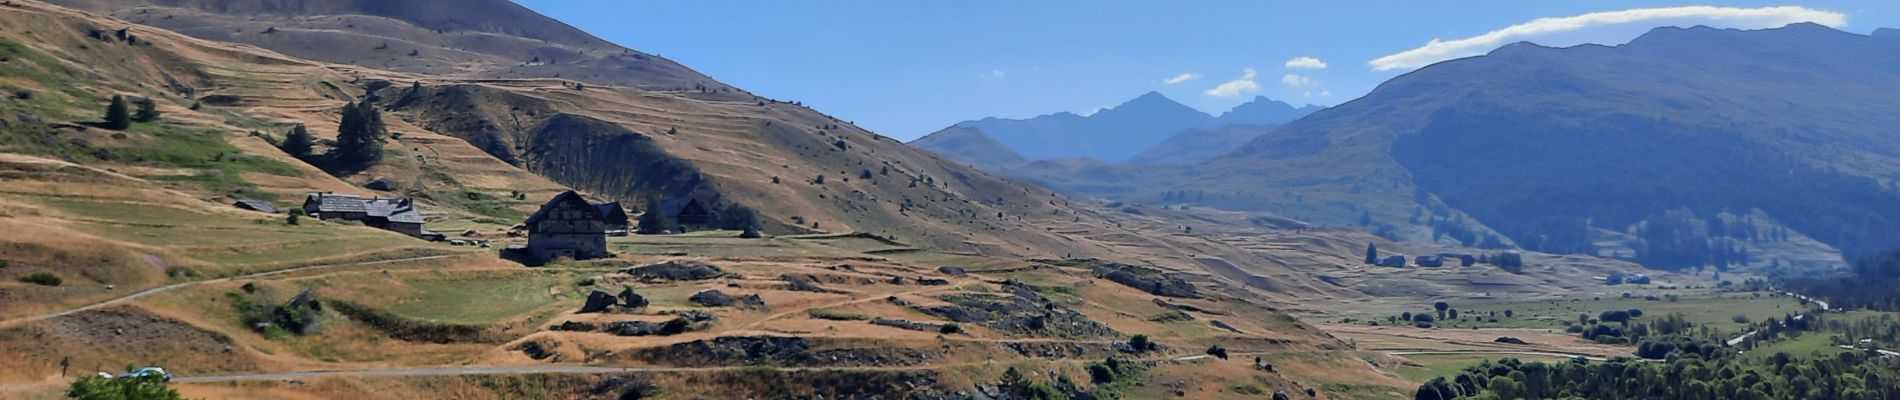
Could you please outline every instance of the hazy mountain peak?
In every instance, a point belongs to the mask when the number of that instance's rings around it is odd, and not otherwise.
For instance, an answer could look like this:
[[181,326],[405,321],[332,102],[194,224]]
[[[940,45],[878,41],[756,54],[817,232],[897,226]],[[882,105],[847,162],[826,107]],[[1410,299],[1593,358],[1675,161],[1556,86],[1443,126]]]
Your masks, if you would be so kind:
[[1256,96],[1253,100],[1239,105],[1219,116],[1220,125],[1248,124],[1255,125],[1274,125],[1283,124],[1302,117],[1324,107],[1309,105],[1305,107],[1295,107],[1288,103],[1282,101],[1270,99],[1263,96]]

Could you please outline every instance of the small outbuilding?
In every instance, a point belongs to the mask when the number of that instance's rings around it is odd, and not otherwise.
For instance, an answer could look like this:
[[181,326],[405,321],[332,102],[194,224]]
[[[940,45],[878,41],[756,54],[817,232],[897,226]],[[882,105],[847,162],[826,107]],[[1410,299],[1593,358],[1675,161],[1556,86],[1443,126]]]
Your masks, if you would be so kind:
[[276,214],[283,210],[268,202],[252,199],[238,199],[233,204],[236,208],[259,212]]
[[631,221],[624,208],[617,202],[610,202],[608,203],[596,204],[603,217],[607,234],[614,236],[625,236],[629,234],[629,229],[631,225]]

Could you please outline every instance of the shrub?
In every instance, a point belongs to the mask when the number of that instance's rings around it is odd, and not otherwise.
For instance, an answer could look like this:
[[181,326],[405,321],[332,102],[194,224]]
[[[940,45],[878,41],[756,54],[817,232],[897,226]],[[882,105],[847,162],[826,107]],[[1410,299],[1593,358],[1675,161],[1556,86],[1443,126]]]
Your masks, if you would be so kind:
[[232,299],[233,306],[239,314],[242,322],[254,331],[268,335],[283,333],[302,335],[314,333],[323,305],[316,297],[314,291],[306,289],[286,303],[277,304],[267,296],[262,296],[258,299],[248,298],[235,292],[226,294]]
[[1206,350],[1206,354],[1225,360],[1229,358],[1228,350],[1218,345],[1212,345]]
[[940,333],[945,334],[954,334],[961,333],[962,330],[959,324],[954,322],[944,324],[940,328]]
[[149,375],[135,377],[109,378],[94,376],[83,376],[71,384],[65,394],[68,398],[86,400],[124,399],[129,400],[177,400],[182,398],[176,390],[167,387],[163,377]]
[[130,119],[135,122],[152,122],[160,119],[160,113],[156,108],[156,104],[152,99],[141,98],[132,100],[132,104],[137,108],[135,112]]
[[50,273],[41,272],[32,274],[19,278],[20,282],[36,284],[44,286],[61,286],[63,283],[63,279]]
[[1137,352],[1146,352],[1154,349],[1155,345],[1147,335],[1137,334],[1132,337],[1129,342],[1130,346]]
[[2,269],[6,268],[10,266],[10,262],[11,261],[7,260],[0,259],[0,269]]

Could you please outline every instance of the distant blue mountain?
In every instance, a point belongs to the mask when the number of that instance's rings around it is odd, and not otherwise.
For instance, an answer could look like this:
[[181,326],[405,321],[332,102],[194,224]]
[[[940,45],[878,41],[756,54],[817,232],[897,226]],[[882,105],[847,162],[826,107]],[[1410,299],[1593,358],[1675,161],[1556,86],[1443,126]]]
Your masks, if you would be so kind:
[[[1316,106],[1300,108],[1262,97],[1241,105],[1217,118],[1174,101],[1159,93],[1149,92],[1122,104],[1086,116],[1065,112],[1024,119],[989,118],[961,123],[911,142],[915,145],[981,167],[999,167],[985,163],[999,159],[979,154],[967,154],[969,147],[945,145],[951,143],[969,143],[973,134],[981,134],[1026,160],[1089,159],[1110,163],[1123,163],[1178,135],[1212,131],[1223,126],[1238,124],[1259,125],[1277,125],[1296,119],[1320,108]],[[955,141],[932,137],[940,135],[953,135],[959,138]]]

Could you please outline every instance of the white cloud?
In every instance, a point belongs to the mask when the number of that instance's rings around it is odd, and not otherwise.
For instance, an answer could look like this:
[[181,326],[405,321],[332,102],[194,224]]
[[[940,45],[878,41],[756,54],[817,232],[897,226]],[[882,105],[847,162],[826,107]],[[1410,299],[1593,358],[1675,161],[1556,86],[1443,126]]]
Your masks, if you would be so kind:
[[1204,93],[1211,96],[1220,97],[1234,97],[1258,91],[1258,85],[1254,80],[1257,75],[1256,71],[1252,68],[1244,68],[1242,78],[1222,83],[1216,87],[1205,90]]
[[1176,84],[1196,79],[1202,76],[1198,73],[1189,72],[1187,73],[1183,73],[1173,77],[1164,80],[1163,82],[1170,85]]
[[986,73],[978,74],[978,78],[994,79],[1001,78],[1006,75],[1006,71],[998,69]]
[[1314,80],[1313,78],[1296,74],[1289,73],[1284,75],[1281,81],[1285,85],[1293,87],[1309,87],[1318,85],[1318,81]]
[[1288,60],[1285,64],[1285,68],[1290,69],[1326,69],[1328,65],[1324,61],[1314,57],[1308,56],[1303,56]]
[[[1424,46],[1380,57],[1368,62],[1374,70],[1414,69],[1441,61],[1479,55],[1508,43],[1546,38],[1552,35],[1585,32],[1596,28],[1619,27],[1648,22],[1643,27],[1705,25],[1721,28],[1752,29],[1773,28],[1801,22],[1811,22],[1837,28],[1847,25],[1847,15],[1840,13],[1794,6],[1746,8],[1703,6],[1645,8],[1591,13],[1566,17],[1541,18],[1472,37],[1450,40],[1434,39]],[[1628,36],[1612,43],[1593,39],[1584,42],[1603,44],[1620,44],[1635,36]]]

